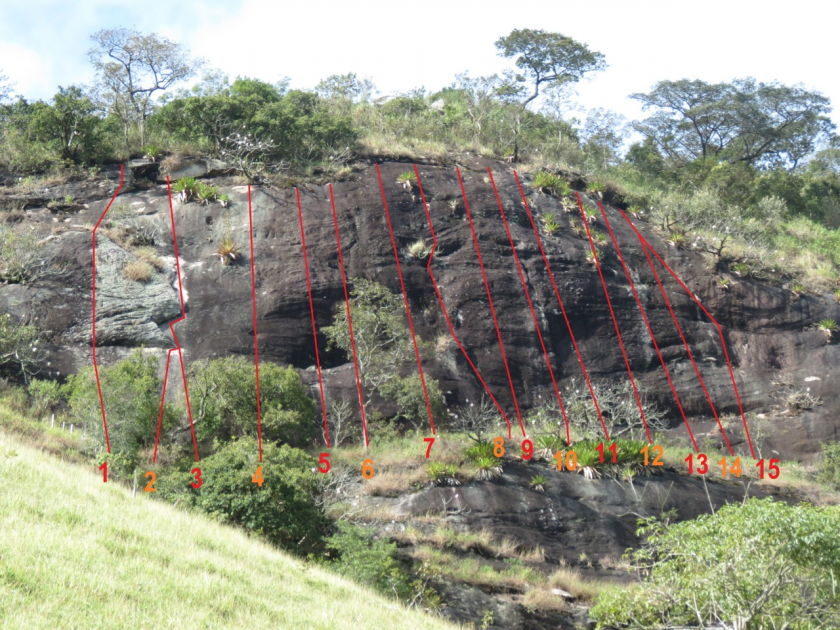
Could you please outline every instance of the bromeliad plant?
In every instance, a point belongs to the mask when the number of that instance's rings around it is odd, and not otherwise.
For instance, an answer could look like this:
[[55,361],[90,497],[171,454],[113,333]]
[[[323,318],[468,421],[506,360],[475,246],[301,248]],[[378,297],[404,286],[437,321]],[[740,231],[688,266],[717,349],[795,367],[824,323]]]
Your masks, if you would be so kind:
[[405,171],[400,174],[397,179],[396,183],[402,186],[405,190],[410,191],[412,190],[414,184],[417,180],[416,174],[412,171]]
[[194,177],[185,177],[176,181],[172,188],[176,192],[176,197],[180,202],[185,204],[192,200],[196,195],[199,183]]
[[427,473],[432,483],[438,486],[458,486],[462,484],[457,477],[458,471],[457,465],[451,464],[446,464],[439,462],[430,462],[427,467]]
[[503,471],[498,459],[491,455],[478,457],[474,462],[478,469],[478,473],[476,477],[479,481],[492,481],[499,477]]
[[549,193],[559,198],[569,195],[571,191],[568,183],[558,175],[544,171],[540,171],[535,174],[533,180],[533,185],[541,194]]
[[421,239],[411,244],[408,248],[408,252],[411,257],[421,261],[424,260],[430,256],[432,250],[432,246],[427,244],[425,240]]
[[831,343],[832,337],[834,333],[838,330],[838,325],[836,321],[832,319],[821,319],[817,325],[817,329],[825,335],[826,339],[826,343]]

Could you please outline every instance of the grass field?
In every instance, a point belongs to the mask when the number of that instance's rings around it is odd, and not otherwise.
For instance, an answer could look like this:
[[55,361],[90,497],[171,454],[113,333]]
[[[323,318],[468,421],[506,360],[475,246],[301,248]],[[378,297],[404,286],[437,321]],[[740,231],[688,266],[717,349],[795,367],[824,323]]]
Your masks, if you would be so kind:
[[297,628],[350,629],[369,628],[454,629],[453,625],[419,612],[411,611],[328,572],[309,566],[237,531],[146,498],[141,493],[133,500],[129,491],[113,483],[104,484],[94,470],[59,461],[0,432],[0,628]]

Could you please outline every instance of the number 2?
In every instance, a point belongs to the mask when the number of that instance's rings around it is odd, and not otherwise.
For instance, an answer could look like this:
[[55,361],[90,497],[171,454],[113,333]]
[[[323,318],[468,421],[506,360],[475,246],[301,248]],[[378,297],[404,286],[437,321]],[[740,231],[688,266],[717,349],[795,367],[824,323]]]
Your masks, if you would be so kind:
[[426,451],[425,458],[429,459],[431,450],[436,438],[434,437],[426,437],[422,439],[428,444]]
[[152,478],[147,484],[144,491],[147,492],[156,492],[156,488],[153,487],[156,481],[156,475],[153,471],[149,471],[144,475],[146,479]]

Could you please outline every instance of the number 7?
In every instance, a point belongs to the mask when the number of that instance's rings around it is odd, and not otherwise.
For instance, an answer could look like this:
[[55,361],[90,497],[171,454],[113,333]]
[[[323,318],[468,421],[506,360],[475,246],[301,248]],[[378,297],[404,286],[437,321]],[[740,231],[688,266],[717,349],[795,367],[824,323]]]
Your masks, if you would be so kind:
[[427,437],[423,440],[428,444],[425,456],[427,459],[431,456],[430,455],[431,450],[436,438],[434,437]]

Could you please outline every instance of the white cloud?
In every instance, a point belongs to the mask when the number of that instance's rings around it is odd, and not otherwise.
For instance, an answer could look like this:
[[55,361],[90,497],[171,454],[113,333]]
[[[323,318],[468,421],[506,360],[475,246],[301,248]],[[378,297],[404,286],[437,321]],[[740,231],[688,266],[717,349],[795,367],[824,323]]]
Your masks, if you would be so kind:
[[45,59],[34,50],[20,45],[0,41],[0,57],[3,61],[4,66],[0,68],[0,73],[7,75],[13,84],[13,93],[26,95],[48,91],[55,91],[50,74],[48,71],[49,61]]

